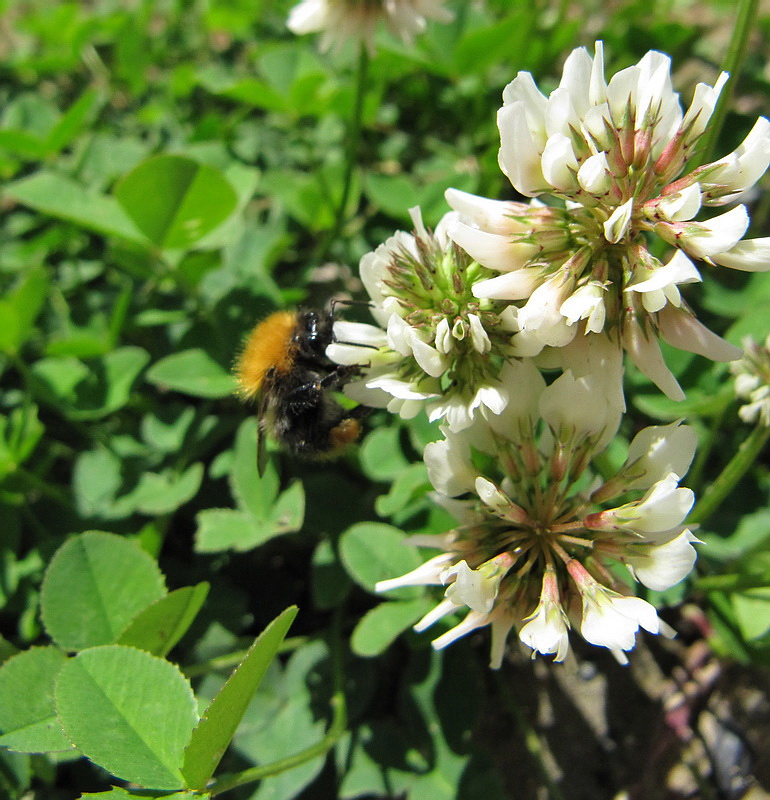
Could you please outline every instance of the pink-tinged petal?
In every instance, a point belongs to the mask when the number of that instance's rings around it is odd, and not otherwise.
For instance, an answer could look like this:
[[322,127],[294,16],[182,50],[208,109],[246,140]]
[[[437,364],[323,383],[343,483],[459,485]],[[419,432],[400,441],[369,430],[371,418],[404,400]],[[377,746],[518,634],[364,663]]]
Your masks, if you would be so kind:
[[743,240],[729,250],[722,252],[710,257],[710,260],[720,265],[737,270],[752,272],[764,272],[770,270],[770,237],[762,237],[753,239]]
[[680,401],[685,399],[685,395],[673,374],[666,365],[657,340],[646,336],[638,323],[634,321],[624,326],[623,337],[623,344],[631,359],[638,369],[662,390],[671,400]]
[[688,312],[667,305],[658,315],[658,323],[661,334],[667,342],[677,348],[698,354],[715,361],[733,361],[741,357],[742,350],[711,331]]

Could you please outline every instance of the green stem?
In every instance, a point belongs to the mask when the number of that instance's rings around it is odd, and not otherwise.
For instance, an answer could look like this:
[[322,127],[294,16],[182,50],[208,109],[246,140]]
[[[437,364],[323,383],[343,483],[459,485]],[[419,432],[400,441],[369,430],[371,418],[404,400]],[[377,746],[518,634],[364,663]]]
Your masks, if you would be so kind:
[[332,244],[339,236],[344,226],[346,219],[346,211],[352,185],[353,176],[357,162],[362,128],[364,99],[366,94],[368,79],[369,56],[366,47],[362,44],[360,48],[357,71],[353,115],[349,128],[347,141],[345,174],[341,198],[336,210],[334,225],[323,241],[316,257],[316,262],[321,263],[326,256]]
[[[208,660],[182,668],[183,674],[189,678],[199,677],[213,672],[235,668],[241,663],[248,652],[247,648],[218,656]],[[292,652],[308,642],[310,638],[305,636],[297,636],[285,639],[278,648],[278,653]]]
[[715,148],[730,104],[736,87],[746,52],[748,39],[755,25],[758,7],[758,0],[740,0],[732,35],[723,64],[723,69],[730,74],[730,79],[722,91],[702,141],[702,149],[695,165],[707,163],[713,160]]
[[728,592],[736,592],[759,588],[767,587],[767,577],[760,575],[753,576],[733,573],[729,574],[705,576],[696,579],[693,585],[696,590],[711,592],[715,591]]
[[295,754],[268,764],[253,767],[234,774],[224,775],[214,780],[207,790],[210,797],[214,797],[232,789],[279,774],[325,754],[336,744],[345,732],[347,724],[346,702],[343,688],[344,680],[342,665],[341,609],[338,607],[335,612],[330,638],[333,682],[333,691],[330,703],[332,710],[332,720],[325,736],[317,743]]
[[687,524],[692,525],[706,520],[714,513],[741,478],[753,464],[770,436],[770,428],[758,425],[749,435],[740,446],[737,452],[712,484],[707,489],[688,518]]

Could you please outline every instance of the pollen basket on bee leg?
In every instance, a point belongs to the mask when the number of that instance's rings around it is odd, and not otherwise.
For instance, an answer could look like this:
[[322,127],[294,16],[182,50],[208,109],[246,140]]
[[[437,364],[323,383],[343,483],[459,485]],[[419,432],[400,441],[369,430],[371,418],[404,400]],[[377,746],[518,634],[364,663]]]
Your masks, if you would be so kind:
[[279,372],[286,372],[291,368],[296,347],[292,341],[297,322],[296,313],[291,311],[280,311],[272,314],[256,326],[248,336],[236,364],[235,372],[238,385],[238,394],[245,399],[251,399],[259,393],[267,374],[272,370]]

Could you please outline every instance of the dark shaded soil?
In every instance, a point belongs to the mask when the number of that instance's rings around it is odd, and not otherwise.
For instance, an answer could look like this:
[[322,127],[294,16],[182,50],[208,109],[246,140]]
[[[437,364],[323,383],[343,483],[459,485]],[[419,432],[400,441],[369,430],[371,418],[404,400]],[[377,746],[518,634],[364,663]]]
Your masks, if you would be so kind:
[[480,737],[504,778],[508,795],[520,800],[770,800],[770,673],[716,658],[697,631],[706,625],[698,608],[690,607],[676,623],[679,630],[691,627],[694,634],[688,642],[685,634],[673,640],[640,635],[627,667],[619,666],[609,653],[573,642],[574,649],[562,665],[529,660],[526,653],[514,654],[499,674],[500,697],[508,696],[507,709],[489,708]]

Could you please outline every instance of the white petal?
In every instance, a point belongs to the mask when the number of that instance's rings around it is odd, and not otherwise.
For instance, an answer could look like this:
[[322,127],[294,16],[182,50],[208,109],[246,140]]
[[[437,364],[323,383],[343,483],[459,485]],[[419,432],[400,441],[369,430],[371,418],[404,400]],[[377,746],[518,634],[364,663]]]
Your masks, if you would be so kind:
[[640,326],[635,320],[624,325],[623,338],[623,344],[634,364],[672,400],[680,401],[685,399],[685,395],[674,376],[665,364],[657,339],[647,337]]
[[696,182],[677,193],[666,196],[657,204],[657,208],[668,221],[684,221],[692,219],[700,209],[702,201],[700,185]]
[[471,338],[475,350],[481,354],[491,351],[491,343],[478,315],[474,314],[468,314],[468,319],[471,331]]
[[688,471],[697,447],[697,434],[693,428],[676,421],[669,425],[663,426],[649,426],[640,431],[631,442],[626,461],[633,466],[628,473],[633,474],[641,473],[639,477],[631,480],[626,484],[628,489],[646,489],[672,472],[683,477]]
[[689,531],[684,531],[678,536],[665,544],[649,546],[642,554],[626,558],[636,578],[648,588],[658,591],[664,591],[684,579],[691,571],[697,558],[697,554],[691,542],[694,538]]
[[729,250],[711,256],[710,260],[723,266],[743,271],[756,272],[762,272],[770,270],[770,237],[763,237],[754,239],[742,240]]
[[517,269],[526,264],[528,260],[539,252],[537,245],[525,242],[517,242],[512,240],[511,236],[489,233],[472,227],[458,221],[449,227],[448,233],[451,238],[477,262],[489,268],[506,272]]
[[377,582],[375,586],[375,591],[380,593],[407,586],[430,585],[442,585],[441,575],[449,564],[457,557],[451,553],[441,553],[410,572],[398,577]]
[[716,255],[734,247],[743,236],[748,228],[749,224],[749,218],[745,205],[740,205],[729,211],[705,222],[693,223],[678,223],[683,226],[678,242],[680,246],[690,254],[700,258]]
[[713,87],[700,83],[696,87],[692,101],[682,121],[682,128],[686,129],[692,123],[692,127],[687,137],[687,142],[692,142],[703,133],[713,112],[722,89],[729,78],[728,73],[722,72]]
[[668,306],[658,314],[658,322],[661,334],[668,343],[680,349],[699,354],[714,361],[733,361],[741,357],[742,350],[711,331],[689,313],[681,309]]
[[548,184],[543,175],[540,161],[541,147],[534,137],[527,123],[524,103],[519,101],[503,107],[498,111],[497,119],[501,137],[501,145],[499,155],[500,167],[511,183],[524,196],[534,196],[548,189]]
[[432,346],[422,341],[416,334],[412,339],[412,349],[413,355],[419,366],[429,375],[433,377],[440,377],[446,370],[449,363],[447,357],[440,353]]
[[606,155],[603,151],[589,157],[580,167],[577,173],[577,178],[578,182],[583,189],[588,192],[595,195],[601,195],[607,192],[610,188],[612,184],[612,178],[607,161]]
[[453,436],[447,439],[427,444],[424,451],[423,458],[427,468],[429,480],[436,490],[447,496],[452,497],[474,490],[477,474],[470,463],[468,449],[458,438]]
[[448,204],[460,214],[464,221],[469,221],[480,228],[487,232],[503,235],[508,235],[514,232],[523,232],[530,227],[528,223],[521,223],[514,219],[515,215],[520,215],[528,210],[528,206],[521,203],[515,203],[490,199],[475,195],[449,187],[445,192],[445,197]]
[[514,300],[528,298],[543,282],[542,271],[538,268],[523,268],[475,283],[472,288],[474,296],[481,299],[507,299]]
[[631,222],[633,211],[633,197],[627,201],[627,202],[615,209],[610,217],[604,224],[604,234],[607,241],[611,243],[618,243],[625,235]]
[[573,150],[571,139],[564,134],[555,134],[549,138],[544,149],[541,160],[542,174],[551,186],[561,191],[570,191],[577,188],[575,176],[579,166]]

